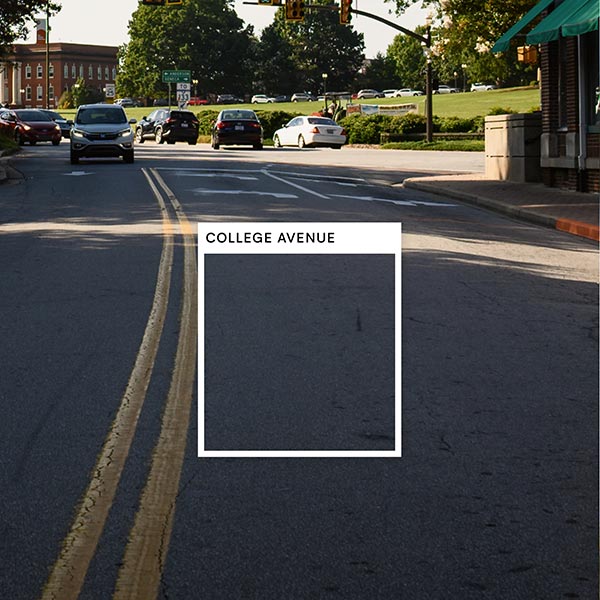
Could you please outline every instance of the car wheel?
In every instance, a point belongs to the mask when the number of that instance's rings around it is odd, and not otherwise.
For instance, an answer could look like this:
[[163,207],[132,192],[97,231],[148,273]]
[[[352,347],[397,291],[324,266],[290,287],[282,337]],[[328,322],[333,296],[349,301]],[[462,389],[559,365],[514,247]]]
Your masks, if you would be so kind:
[[60,144],[60,140],[52,140],[52,145],[54,146],[58,146]]
[[211,147],[216,150],[218,150],[220,146],[219,145],[219,144],[213,136],[211,143]]
[[256,150],[262,150],[263,148],[263,144],[261,143],[257,143],[259,144],[254,144],[253,147]]
[[273,139],[274,147],[279,148],[281,147],[281,143],[279,138],[276,134]]
[[164,141],[163,135],[162,128],[158,127],[155,133],[155,139],[156,143],[160,144],[164,143],[165,139]]
[[131,151],[127,151],[123,154],[123,158],[124,162],[130,164],[134,163],[134,150],[129,150]]
[[298,147],[302,149],[303,148],[305,148],[306,144],[304,139],[302,135],[300,135],[298,139]]
[[38,140],[30,140],[30,142],[29,142],[31,146],[32,146],[36,145],[37,141]]
[[70,153],[70,163],[73,164],[79,164],[79,156],[75,151],[71,150]]
[[175,144],[175,140],[167,140],[167,144]]
[[342,148],[342,145],[340,144],[336,144],[331,146],[332,149],[338,149],[338,150]]
[[145,139],[144,141],[142,130],[141,128],[137,128],[135,134],[135,142],[140,144],[144,143]]
[[188,144],[191,145],[195,145],[197,144],[197,140],[188,140]]

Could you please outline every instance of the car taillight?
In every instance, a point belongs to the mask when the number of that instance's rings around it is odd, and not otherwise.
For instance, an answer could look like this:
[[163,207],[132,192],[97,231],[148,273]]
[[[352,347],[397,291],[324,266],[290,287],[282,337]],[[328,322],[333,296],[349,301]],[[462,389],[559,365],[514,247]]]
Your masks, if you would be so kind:
[[174,121],[175,120],[170,117],[165,120],[165,123],[173,123]]
[[259,123],[253,122],[249,124],[251,125],[250,126],[254,128],[260,129],[261,127],[261,125]]
[[319,134],[320,132],[320,130],[315,125],[311,131],[311,133],[315,134]]
[[340,135],[345,135],[343,136],[347,135],[347,134],[344,128],[343,127],[340,133]]
[[227,126],[226,125],[224,122],[220,121],[216,123],[216,127],[219,129],[222,129]]

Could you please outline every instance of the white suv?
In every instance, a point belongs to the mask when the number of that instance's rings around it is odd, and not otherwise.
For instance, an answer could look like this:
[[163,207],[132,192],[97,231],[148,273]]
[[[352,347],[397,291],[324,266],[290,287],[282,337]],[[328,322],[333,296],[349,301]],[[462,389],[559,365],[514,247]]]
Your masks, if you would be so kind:
[[128,121],[124,109],[120,106],[105,104],[91,104],[79,106],[71,129],[70,138],[70,158],[71,164],[77,164],[82,157],[122,157],[125,163],[134,163],[134,135],[130,125],[136,123],[136,118]]

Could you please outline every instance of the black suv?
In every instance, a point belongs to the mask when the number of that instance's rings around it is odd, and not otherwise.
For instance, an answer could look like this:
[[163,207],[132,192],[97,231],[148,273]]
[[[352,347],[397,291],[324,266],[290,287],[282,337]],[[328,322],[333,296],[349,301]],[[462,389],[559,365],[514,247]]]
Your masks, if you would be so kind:
[[147,139],[154,139],[158,144],[166,142],[172,144],[178,141],[188,142],[188,144],[193,145],[197,143],[199,124],[198,120],[194,114],[190,111],[181,110],[175,109],[171,110],[162,108],[154,111],[149,115],[144,117],[137,125],[135,132],[135,139],[137,143],[142,143]]

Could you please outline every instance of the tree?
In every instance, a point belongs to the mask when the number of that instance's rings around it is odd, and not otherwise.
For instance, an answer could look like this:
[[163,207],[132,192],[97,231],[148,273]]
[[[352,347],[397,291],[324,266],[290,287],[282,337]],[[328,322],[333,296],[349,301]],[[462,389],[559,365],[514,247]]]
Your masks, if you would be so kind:
[[[463,73],[462,65],[466,65],[466,74],[470,81],[487,81],[494,80],[498,82],[517,83],[528,82],[533,76],[535,67],[521,65],[517,62],[515,52],[508,52],[501,55],[493,54],[489,51],[497,39],[522,17],[539,0],[490,0],[483,2],[476,0],[423,0],[424,6],[429,7],[437,18],[433,26],[432,32],[435,72],[441,81],[451,81],[454,72]],[[415,4],[417,0],[385,0],[394,4],[398,13]]]
[[[274,25],[281,37],[287,41],[291,52],[290,56],[295,67],[297,79],[296,83],[297,89],[283,90],[286,92],[297,91],[301,89],[315,92],[322,88],[322,74],[327,74],[327,89],[341,91],[351,88],[364,61],[364,39],[362,34],[355,31],[353,27],[340,24],[337,10],[306,10],[304,23],[286,23],[283,7],[276,13]],[[329,4],[329,0],[316,0],[315,4]]]
[[358,78],[357,83],[357,87],[362,88],[372,88],[380,90],[391,88],[398,88],[399,80],[397,75],[395,62],[388,56],[378,52],[374,58],[368,61],[363,73]]
[[[400,87],[408,87],[423,90],[425,89],[425,71],[426,65],[425,58],[422,47],[419,41],[412,37],[404,34],[398,34],[394,39],[392,43],[387,50],[387,57],[394,64],[396,76],[400,82]],[[423,35],[425,30],[422,26],[415,29],[416,33]]]
[[[3,0],[0,4],[0,57],[5,56],[9,53],[9,48],[15,41],[26,37],[28,33],[28,26],[34,19],[36,14],[45,13],[47,6],[46,0]],[[60,10],[60,6],[53,2],[49,2],[50,14],[54,14]]]
[[302,88],[292,56],[292,47],[289,40],[278,27],[272,24],[264,29],[256,48],[256,60],[255,77],[252,87],[253,92],[264,92],[269,94],[282,93],[291,93]]
[[253,27],[246,27],[232,8],[232,0],[188,0],[183,5],[176,7],[140,6],[132,16],[129,26],[130,42],[119,49],[120,68],[117,80],[118,95],[155,97],[166,96],[167,84],[162,84],[161,75],[162,70],[178,69],[191,70],[193,79],[198,79],[198,89],[201,94],[226,92],[240,94],[247,89],[253,77]]

